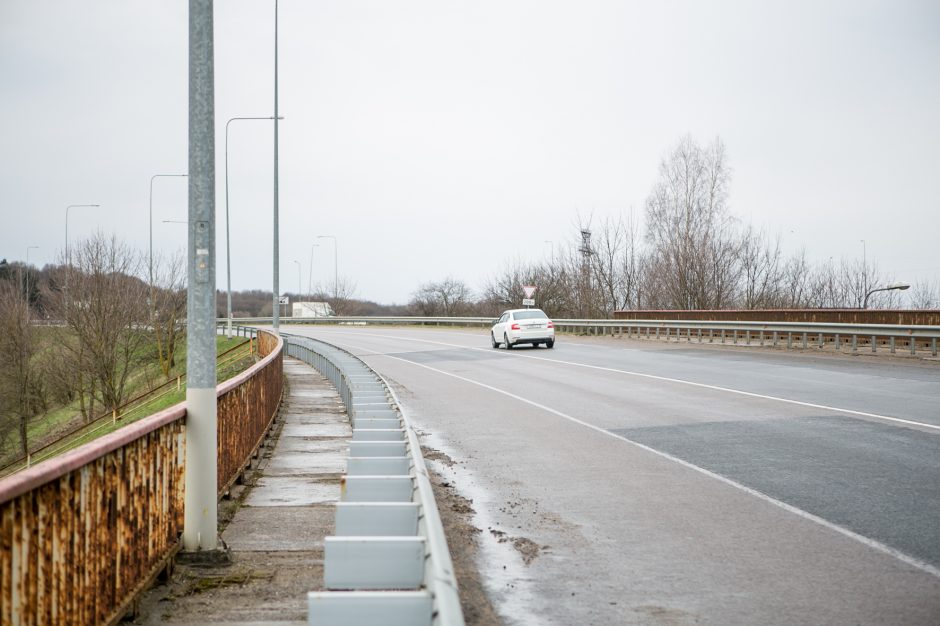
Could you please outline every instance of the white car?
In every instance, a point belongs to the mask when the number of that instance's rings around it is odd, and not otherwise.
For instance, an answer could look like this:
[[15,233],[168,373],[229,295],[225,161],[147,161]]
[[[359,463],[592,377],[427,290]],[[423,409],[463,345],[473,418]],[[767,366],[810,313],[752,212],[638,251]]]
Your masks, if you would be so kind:
[[500,344],[504,344],[507,350],[519,344],[526,343],[536,348],[540,343],[551,349],[554,344],[554,324],[541,309],[516,309],[505,311],[494,324],[491,330],[491,340],[493,348],[498,348]]

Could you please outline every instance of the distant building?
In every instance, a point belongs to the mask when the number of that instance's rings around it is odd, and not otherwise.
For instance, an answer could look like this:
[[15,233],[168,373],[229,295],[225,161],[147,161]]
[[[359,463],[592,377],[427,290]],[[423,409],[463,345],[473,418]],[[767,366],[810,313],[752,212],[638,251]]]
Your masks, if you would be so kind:
[[292,317],[310,318],[331,317],[335,314],[329,304],[325,302],[294,302],[292,306]]

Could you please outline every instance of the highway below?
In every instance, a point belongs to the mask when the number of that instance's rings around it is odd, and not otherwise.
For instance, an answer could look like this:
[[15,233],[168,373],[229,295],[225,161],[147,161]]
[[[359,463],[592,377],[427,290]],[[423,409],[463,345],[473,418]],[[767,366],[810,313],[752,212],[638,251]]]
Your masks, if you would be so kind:
[[940,364],[909,364],[895,359],[823,357],[761,349],[729,349],[629,340],[559,337],[554,349],[491,349],[487,331],[381,327],[290,327],[284,332],[315,337],[348,349],[389,380],[429,447],[445,452],[455,464],[441,469],[473,504],[483,544],[481,565],[493,602],[509,624],[940,624]]

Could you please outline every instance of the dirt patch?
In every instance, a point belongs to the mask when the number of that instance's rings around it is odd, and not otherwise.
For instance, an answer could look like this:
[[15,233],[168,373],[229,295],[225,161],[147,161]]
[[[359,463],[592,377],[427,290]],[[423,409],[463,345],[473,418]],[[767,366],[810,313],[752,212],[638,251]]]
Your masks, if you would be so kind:
[[452,467],[456,464],[449,456],[441,452],[424,447],[422,447],[422,454],[426,460],[439,462],[448,467]]
[[499,543],[510,543],[520,554],[525,564],[528,565],[537,558],[543,549],[547,549],[549,546],[541,546],[529,539],[524,537],[512,537],[505,532],[491,527],[489,531]]
[[[501,626],[503,623],[486,594],[482,575],[477,565],[477,556],[479,549],[479,537],[481,530],[473,525],[472,519],[475,512],[471,501],[458,494],[452,484],[429,468],[429,473],[452,559],[458,584],[460,599],[465,621],[468,626]],[[425,448],[421,448],[426,459],[431,459],[451,467],[455,462],[445,454]]]

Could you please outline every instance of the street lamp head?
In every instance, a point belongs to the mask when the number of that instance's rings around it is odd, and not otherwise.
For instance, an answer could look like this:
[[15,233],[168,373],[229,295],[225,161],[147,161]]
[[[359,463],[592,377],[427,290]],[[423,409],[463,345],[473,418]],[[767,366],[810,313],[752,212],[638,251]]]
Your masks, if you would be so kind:
[[895,283],[897,284],[889,285],[886,289],[893,290],[906,290],[910,288],[910,284],[902,283]]

